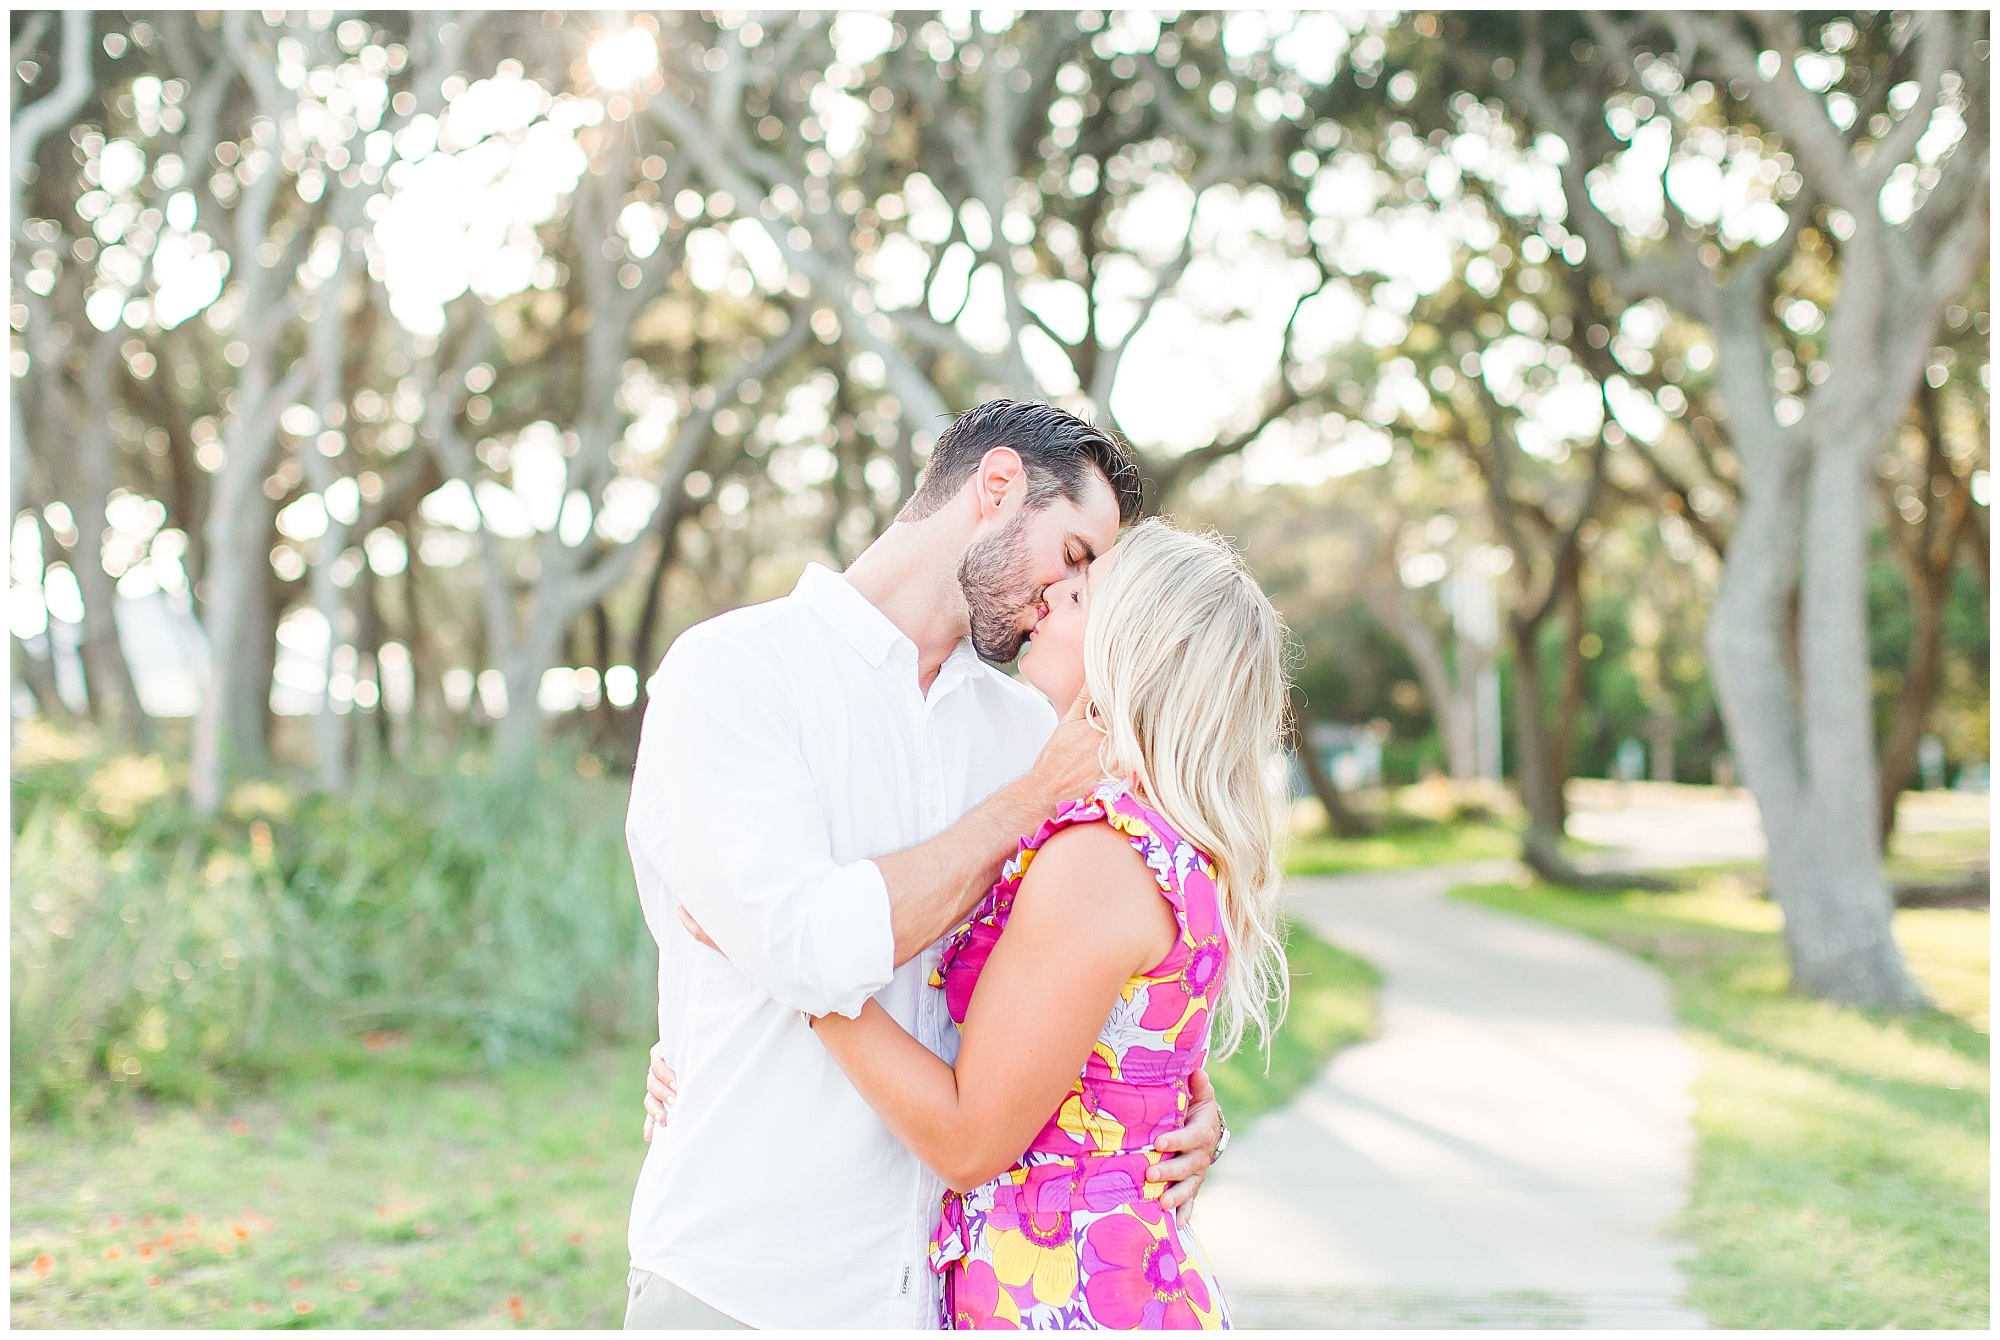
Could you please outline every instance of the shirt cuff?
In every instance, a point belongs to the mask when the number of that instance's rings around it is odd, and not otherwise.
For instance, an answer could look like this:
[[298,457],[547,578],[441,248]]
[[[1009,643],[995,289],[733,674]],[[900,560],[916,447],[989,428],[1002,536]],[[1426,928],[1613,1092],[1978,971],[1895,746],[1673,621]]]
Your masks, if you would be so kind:
[[872,860],[864,860],[843,868],[822,892],[822,927],[827,939],[826,962],[850,965],[849,981],[855,984],[844,993],[829,985],[828,995],[834,997],[830,1012],[856,1019],[870,997],[891,982],[895,968],[895,945],[888,888],[879,868]]

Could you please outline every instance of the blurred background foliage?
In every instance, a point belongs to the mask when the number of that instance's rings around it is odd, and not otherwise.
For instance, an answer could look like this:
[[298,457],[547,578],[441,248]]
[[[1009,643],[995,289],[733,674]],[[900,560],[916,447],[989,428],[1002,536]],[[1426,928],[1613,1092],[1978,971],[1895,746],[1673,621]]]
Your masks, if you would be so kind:
[[633,1036],[651,1024],[652,947],[643,929],[619,822],[623,798],[613,783],[576,777],[571,766],[503,777],[480,771],[477,754],[448,770],[363,774],[348,797],[304,796],[276,782],[241,788],[224,814],[204,818],[188,811],[173,772],[156,757],[84,755],[74,737],[36,728],[15,746],[11,1092],[17,1114],[45,1115],[102,1108],[106,1080],[164,1098],[214,1101],[227,1081],[253,1080],[280,1067],[316,1069],[344,1046],[472,1046],[488,1063],[559,1054],[588,1041]]
[[[182,1094],[311,1041],[432,1032],[497,1059],[643,1023],[647,946],[615,825],[654,666],[677,631],[726,608],[784,593],[808,560],[845,564],[891,521],[947,414],[998,394],[1054,399],[1120,431],[1144,464],[1151,506],[1240,542],[1295,630],[1302,720],[1376,749],[1359,785],[1315,742],[1301,776],[1344,839],[1421,832],[1426,851],[1484,851],[1388,804],[1374,788],[1448,778],[1559,877],[1566,777],[1615,775],[1702,784],[1746,780],[1713,661],[1713,612],[1770,430],[1810,447],[1842,421],[1833,393],[1874,385],[1894,421],[1865,466],[1864,632],[1873,721],[1887,842],[1904,787],[1985,783],[1988,700],[1989,309],[1985,260],[1955,221],[1984,216],[1986,20],[1848,11],[1776,18],[1086,11],[1072,13],[18,12],[12,15],[11,559],[15,1102],[50,1109],[122,1086]],[[1887,247],[1942,286],[1853,356],[1833,338]],[[1826,126],[1857,162],[1881,148],[1879,218],[1857,216]],[[1811,627],[1793,628],[1795,735],[1818,729]],[[1703,317],[1703,289],[1750,293],[1748,330]],[[1790,600],[1835,563],[1802,540]],[[1869,348],[1912,349],[1899,383]],[[1316,869],[1379,859],[1318,850]]]

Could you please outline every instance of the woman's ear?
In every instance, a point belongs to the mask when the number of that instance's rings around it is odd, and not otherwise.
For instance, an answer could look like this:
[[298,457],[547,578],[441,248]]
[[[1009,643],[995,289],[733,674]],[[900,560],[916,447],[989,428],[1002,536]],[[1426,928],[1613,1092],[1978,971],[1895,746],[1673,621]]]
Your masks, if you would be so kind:
[[1016,491],[1025,489],[1025,465],[1018,453],[1010,447],[1000,446],[989,450],[982,458],[973,480],[980,518],[984,520],[998,512]]

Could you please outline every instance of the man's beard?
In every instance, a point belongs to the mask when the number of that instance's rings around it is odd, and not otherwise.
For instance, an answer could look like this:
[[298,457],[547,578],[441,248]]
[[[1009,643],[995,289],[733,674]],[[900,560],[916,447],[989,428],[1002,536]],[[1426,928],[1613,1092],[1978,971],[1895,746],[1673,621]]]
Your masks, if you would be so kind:
[[1002,664],[1014,660],[1027,636],[1020,628],[1020,617],[1036,594],[1029,586],[1026,536],[1027,508],[1022,508],[1002,533],[971,543],[962,560],[957,577],[968,607],[971,640],[979,657],[991,663]]

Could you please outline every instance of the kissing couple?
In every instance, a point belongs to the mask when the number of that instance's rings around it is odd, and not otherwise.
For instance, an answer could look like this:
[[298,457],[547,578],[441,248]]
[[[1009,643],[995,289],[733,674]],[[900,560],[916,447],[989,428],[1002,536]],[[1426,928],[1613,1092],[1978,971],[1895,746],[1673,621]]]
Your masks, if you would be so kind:
[[[1285,702],[1281,619],[1240,558],[1222,539],[1143,520],[1138,470],[1114,437],[1051,405],[996,400],[969,411],[942,433],[903,512],[843,575],[811,564],[790,595],[706,620],[675,640],[650,686],[626,829],[640,897],[659,950],[659,1042],[649,1076],[647,1151],[631,1214],[626,1328],[1227,1328],[1228,1307],[1187,1220],[1192,1199],[1228,1135],[1203,1066],[1253,1032],[1265,1043],[1285,998],[1272,770]],[[995,668],[1018,657],[1019,681]]]

